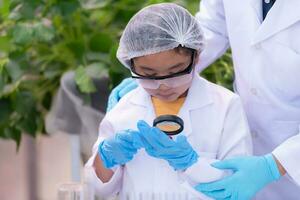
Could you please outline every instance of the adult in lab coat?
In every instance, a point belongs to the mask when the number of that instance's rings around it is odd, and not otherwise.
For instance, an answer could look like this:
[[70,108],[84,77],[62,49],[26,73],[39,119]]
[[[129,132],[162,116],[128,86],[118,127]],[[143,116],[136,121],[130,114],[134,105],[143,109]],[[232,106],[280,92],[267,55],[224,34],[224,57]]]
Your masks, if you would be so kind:
[[[254,146],[254,154],[259,155],[271,153],[276,157],[279,167],[284,175],[280,180],[269,185],[256,195],[256,199],[284,199],[295,200],[300,198],[300,137],[299,133],[300,115],[300,17],[300,0],[294,0],[212,0],[201,0],[200,11],[196,16],[201,24],[206,36],[207,42],[205,50],[201,55],[201,62],[198,67],[199,71],[206,67],[222,55],[230,45],[232,52],[235,75],[235,90],[241,97],[250,125]],[[109,101],[109,108],[113,106],[126,92],[134,87],[134,82],[123,84],[113,91]],[[235,179],[235,184],[245,183],[245,178]],[[255,180],[250,185],[258,185]],[[234,184],[227,184],[228,188]],[[260,178],[254,176],[257,180]],[[242,193],[245,191],[237,191]]]
[[[249,122],[254,144],[254,154],[261,155],[272,152],[287,173],[280,180],[269,185],[257,194],[257,199],[283,199],[296,200],[300,199],[300,137],[299,133],[300,117],[300,14],[300,0],[272,0],[264,2],[260,0],[201,0],[200,11],[196,16],[202,25],[208,41],[205,49],[201,56],[202,61],[198,67],[200,71],[223,54],[230,45],[234,63],[235,81],[235,90],[241,97]],[[234,179],[239,183],[245,180]]]

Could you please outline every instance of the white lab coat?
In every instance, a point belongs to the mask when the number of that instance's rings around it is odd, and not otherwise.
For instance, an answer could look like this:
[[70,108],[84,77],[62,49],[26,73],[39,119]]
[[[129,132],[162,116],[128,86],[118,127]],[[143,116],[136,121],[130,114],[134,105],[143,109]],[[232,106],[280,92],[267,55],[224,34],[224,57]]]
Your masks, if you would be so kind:
[[[211,83],[201,78],[197,74],[194,78],[186,99],[178,115],[184,120],[184,129],[182,133],[186,136],[191,145],[200,157],[197,163],[193,165],[185,171],[174,171],[165,160],[154,158],[150,156],[143,150],[139,150],[132,160],[124,165],[114,168],[115,173],[110,181],[103,184],[94,172],[93,177],[93,184],[96,192],[99,196],[108,197],[119,192],[121,199],[126,199],[128,194],[132,199],[142,199],[139,195],[143,195],[143,199],[153,199],[150,193],[154,193],[154,199],[209,199],[202,194],[196,191],[192,188],[196,183],[207,182],[219,179],[224,176],[223,171],[213,168],[209,164],[217,160],[242,155],[248,155],[252,153],[251,135],[248,126],[239,97],[226,89]],[[154,121],[155,115],[150,96],[141,86],[124,96],[120,101],[105,117],[100,125],[98,139],[93,148],[93,155],[85,166],[91,167],[97,154],[98,144],[106,138],[113,136],[117,131],[128,129],[137,129],[136,125],[139,120],[145,120],[149,125]]]
[[225,52],[227,48],[231,45],[235,75],[235,90],[240,95],[250,126],[251,132],[253,137],[254,153],[260,155],[272,152],[289,173],[279,181],[270,185],[257,195],[257,199],[287,199],[291,200],[300,199],[300,187],[295,186],[300,184],[300,136],[299,132],[300,116],[300,0],[277,0],[263,22],[262,17],[262,0],[202,0],[200,6],[200,12],[195,16],[203,26],[207,41],[206,47],[202,55],[198,69],[201,70],[211,63]]

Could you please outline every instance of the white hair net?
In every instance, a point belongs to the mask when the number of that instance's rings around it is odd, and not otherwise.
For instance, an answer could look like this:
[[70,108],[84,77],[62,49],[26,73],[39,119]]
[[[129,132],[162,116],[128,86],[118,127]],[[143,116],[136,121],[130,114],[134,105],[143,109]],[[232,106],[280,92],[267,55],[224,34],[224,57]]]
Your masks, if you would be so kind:
[[203,47],[203,33],[198,22],[187,10],[180,6],[173,3],[162,3],[160,4],[155,4],[144,8],[132,17],[122,34],[117,52],[117,57],[122,64],[129,68],[130,68],[130,60],[133,58],[157,53],[175,48],[179,46],[185,47],[201,51]]

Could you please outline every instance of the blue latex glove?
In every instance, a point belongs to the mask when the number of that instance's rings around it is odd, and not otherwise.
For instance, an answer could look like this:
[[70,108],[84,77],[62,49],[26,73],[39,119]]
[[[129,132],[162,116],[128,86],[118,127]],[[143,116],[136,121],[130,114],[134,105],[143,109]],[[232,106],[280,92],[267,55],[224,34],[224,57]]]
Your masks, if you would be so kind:
[[182,170],[187,168],[197,162],[198,156],[191,146],[188,142],[185,136],[181,135],[177,136],[176,140],[173,140],[164,133],[157,128],[151,127],[144,121],[139,121],[137,125],[138,127],[140,136],[143,141],[142,142],[147,153],[151,156],[162,159],[166,160],[175,170]]
[[225,178],[221,180],[209,183],[200,184],[195,187],[195,189],[213,198],[217,199],[244,200],[248,200],[252,198],[256,193],[268,184],[279,179],[281,176],[276,163],[271,153],[266,155],[257,157],[255,156],[247,157],[243,157],[222,161],[212,164],[212,166],[221,169],[226,169],[233,170],[234,174]]
[[107,110],[107,112],[111,110],[119,101],[123,96],[129,92],[137,87],[138,85],[135,80],[134,80],[131,78],[127,78],[123,80],[118,86],[113,89],[109,96]]
[[107,139],[103,141],[99,144],[98,151],[104,166],[107,168],[110,168],[116,165],[122,165],[126,163],[131,160],[137,152],[137,150],[143,146],[140,139],[139,135],[137,131],[130,130],[126,130],[124,131],[118,132],[113,138]]

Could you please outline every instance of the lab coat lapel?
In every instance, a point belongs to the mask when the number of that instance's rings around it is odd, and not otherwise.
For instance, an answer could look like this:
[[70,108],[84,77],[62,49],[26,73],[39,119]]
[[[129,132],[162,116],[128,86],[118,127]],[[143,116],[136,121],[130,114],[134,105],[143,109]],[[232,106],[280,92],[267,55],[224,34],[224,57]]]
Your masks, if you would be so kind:
[[[191,113],[192,112],[198,109],[201,109],[206,106],[212,103],[211,93],[210,95],[207,82],[204,79],[197,75],[193,75],[195,76],[193,80],[192,84],[190,88],[186,99],[178,115],[180,117],[184,120],[184,127],[183,134],[188,137],[192,132],[192,128]],[[193,119],[193,123],[197,122],[197,119]]]
[[[300,5],[300,1],[298,0],[277,0],[270,11],[269,12],[267,16],[259,28],[256,32],[253,39],[252,44],[253,45],[267,39],[277,33],[294,24],[300,20],[300,11],[299,13]],[[253,1],[260,1],[258,0],[250,0]]]
[[142,119],[146,122],[147,122],[151,127],[155,116],[155,114],[152,103],[150,95],[140,86],[136,89],[138,90],[136,94],[131,97],[130,102],[136,106],[138,106],[141,108],[141,112],[139,113],[140,119]]
[[262,15],[262,0],[249,0],[249,4],[250,3],[252,8],[254,11],[255,16],[257,20],[258,24],[261,24],[263,16]]

